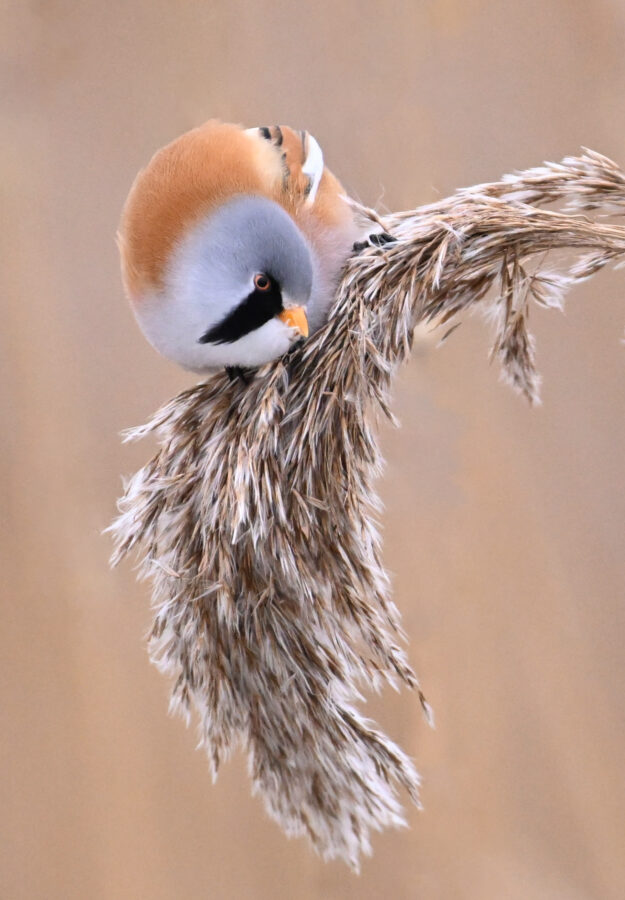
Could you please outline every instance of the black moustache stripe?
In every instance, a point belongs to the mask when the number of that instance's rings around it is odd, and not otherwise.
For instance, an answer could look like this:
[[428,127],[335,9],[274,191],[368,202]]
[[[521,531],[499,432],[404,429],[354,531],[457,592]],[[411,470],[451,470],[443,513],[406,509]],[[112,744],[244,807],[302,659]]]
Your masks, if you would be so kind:
[[204,344],[209,343],[216,344],[233,343],[263,325],[283,310],[282,298],[279,288],[272,279],[269,289],[263,291],[256,289],[240,304],[220,322],[206,331],[200,338],[198,342]]

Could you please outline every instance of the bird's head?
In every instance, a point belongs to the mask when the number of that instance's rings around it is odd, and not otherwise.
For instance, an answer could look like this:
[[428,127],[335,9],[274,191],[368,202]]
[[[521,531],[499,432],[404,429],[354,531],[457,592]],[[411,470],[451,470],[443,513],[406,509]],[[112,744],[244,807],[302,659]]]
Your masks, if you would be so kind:
[[127,201],[119,236],[124,278],[135,316],[146,337],[159,352],[185,368],[200,372],[223,366],[255,367],[282,355],[308,333],[306,310],[313,282],[313,258],[307,239],[284,208],[266,195],[267,185],[281,177],[280,167],[261,141],[237,128],[214,123],[159,152],[138,177]]
[[283,355],[298,340],[309,335],[305,309],[313,283],[310,251],[301,233],[285,211],[274,202],[258,196],[240,195],[234,197],[192,228],[175,248],[166,271],[162,290],[134,303],[135,315],[146,336],[159,352],[185,368],[200,372],[221,366],[255,367]]

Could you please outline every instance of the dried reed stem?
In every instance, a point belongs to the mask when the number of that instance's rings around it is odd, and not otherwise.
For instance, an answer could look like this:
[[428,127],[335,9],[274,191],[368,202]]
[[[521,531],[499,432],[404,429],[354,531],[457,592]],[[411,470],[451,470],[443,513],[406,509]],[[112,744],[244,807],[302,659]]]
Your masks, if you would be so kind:
[[[324,857],[342,857],[357,869],[360,852],[370,852],[369,831],[404,822],[396,790],[401,784],[417,804],[419,779],[410,759],[355,709],[362,687],[419,685],[399,644],[402,634],[381,559],[376,519],[379,508],[373,485],[381,463],[375,429],[379,412],[391,416],[388,395],[394,370],[410,353],[415,324],[422,320],[454,324],[462,312],[478,307],[493,312],[496,330],[493,349],[509,381],[532,401],[539,399],[533,340],[527,330],[528,303],[559,307],[566,288],[625,256],[625,229],[574,215],[602,208],[625,212],[625,178],[614,162],[588,150],[582,156],[505,177],[501,182],[463,190],[439,203],[382,218],[359,206],[359,211],[397,238],[396,243],[368,248],[348,260],[329,322],[293,355],[261,368],[251,384],[231,383],[220,373],[174,398],[145,426],[128,433],[127,440],[155,433],[161,449],[127,484],[112,531],[116,542],[115,563],[133,550],[140,553],[143,574],[152,580],[156,615],[150,638],[151,658],[174,678],[172,706],[188,716],[194,710],[214,774],[237,742],[248,750],[253,787],[263,795],[269,813],[291,834],[307,834]],[[578,260],[565,275],[528,267],[552,249],[566,249],[578,252]],[[548,212],[537,207],[559,200],[565,212]]]

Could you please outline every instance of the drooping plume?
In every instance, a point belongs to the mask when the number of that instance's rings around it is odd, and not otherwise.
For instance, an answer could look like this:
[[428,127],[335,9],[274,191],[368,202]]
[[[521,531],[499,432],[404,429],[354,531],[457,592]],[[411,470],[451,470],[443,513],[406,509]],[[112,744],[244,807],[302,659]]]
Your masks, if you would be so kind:
[[[508,380],[531,401],[539,399],[533,340],[526,327],[530,301],[557,307],[566,288],[625,256],[625,228],[579,217],[604,206],[621,213],[625,210],[625,179],[620,169],[606,158],[587,150],[582,156],[508,176],[500,182],[463,190],[439,203],[382,218],[360,207],[360,214],[379,223],[397,242],[364,249],[347,262],[329,322],[292,355],[262,368],[248,385],[219,373],[170,401],[148,424],[129,433],[129,440],[154,432],[161,449],[128,483],[114,526],[117,561],[133,550],[141,555],[143,574],[152,580],[155,619],[150,640],[151,658],[173,678],[172,704],[187,716],[195,713],[213,771],[238,743],[249,753],[251,777],[268,810],[289,834],[306,834],[326,857],[341,856],[356,868],[361,852],[369,852],[370,830],[403,823],[398,786],[418,803],[418,776],[409,758],[356,709],[361,690],[386,682],[415,688],[428,711],[402,647],[398,612],[390,600],[375,520],[379,512],[374,486],[381,465],[375,426],[380,413],[390,416],[389,395],[393,374],[410,353],[415,324],[425,319],[452,328],[464,311],[478,307],[491,312],[495,325],[493,349]],[[543,269],[547,251],[566,248],[576,252],[579,260],[564,275]],[[544,211],[540,205],[559,201],[564,212]]]

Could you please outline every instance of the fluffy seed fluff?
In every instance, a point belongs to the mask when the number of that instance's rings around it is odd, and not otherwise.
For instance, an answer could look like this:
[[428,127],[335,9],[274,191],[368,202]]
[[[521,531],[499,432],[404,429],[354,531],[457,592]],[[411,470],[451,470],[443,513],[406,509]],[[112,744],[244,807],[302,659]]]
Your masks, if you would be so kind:
[[[581,156],[507,176],[502,181],[462,190],[446,200],[411,211],[382,217],[359,206],[360,214],[380,224],[397,242],[365,249],[348,259],[328,324],[297,351],[260,369],[248,385],[219,373],[172,399],[147,425],[127,433],[130,441],[154,432],[161,449],[127,484],[113,526],[116,563],[131,551],[139,552],[143,575],[152,580],[155,617],[148,645],[153,661],[173,678],[172,707],[188,717],[194,710],[214,774],[237,743],[247,750],[254,789],[263,796],[268,812],[291,835],[307,834],[324,857],[341,857],[357,869],[361,852],[370,853],[370,830],[405,824],[397,792],[401,785],[418,804],[419,777],[409,757],[356,710],[361,690],[387,683],[415,688],[427,714],[427,705],[404,653],[398,611],[390,599],[376,522],[379,509],[374,487],[381,460],[375,431],[379,413],[392,417],[388,397],[394,371],[410,352],[415,325],[423,320],[454,327],[462,313],[477,307],[491,312],[496,328],[492,350],[509,382],[532,402],[539,399],[533,340],[527,329],[529,301],[556,308],[568,286],[625,257],[625,228],[593,221],[587,215],[600,208],[625,213],[625,176],[612,161],[587,150]],[[564,274],[543,270],[544,256],[555,248],[577,251],[578,261]],[[561,212],[541,210],[540,206],[559,201]]]

